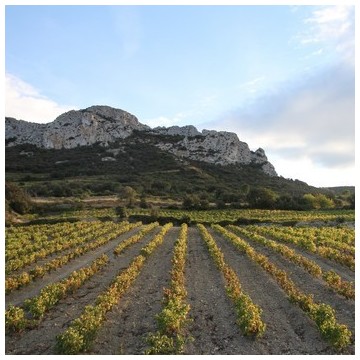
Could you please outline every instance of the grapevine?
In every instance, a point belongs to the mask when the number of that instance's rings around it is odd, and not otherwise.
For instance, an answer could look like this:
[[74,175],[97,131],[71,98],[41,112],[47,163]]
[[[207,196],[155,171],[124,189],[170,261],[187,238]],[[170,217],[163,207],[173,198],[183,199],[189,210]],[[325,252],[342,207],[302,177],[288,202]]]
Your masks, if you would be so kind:
[[[292,243],[299,247],[329,259],[346,266],[353,271],[355,267],[354,250],[352,245],[354,237],[354,232],[350,230],[340,229],[317,230],[317,235],[321,231],[329,237],[333,236],[334,239],[338,239],[336,248],[330,246],[335,240],[319,241],[319,235],[315,236],[315,232],[309,228],[276,227],[268,227],[264,228],[258,227],[252,227],[252,229],[263,234],[267,234],[280,241]],[[345,245],[341,245],[343,240]]]
[[226,283],[227,294],[233,302],[235,306],[237,314],[237,322],[245,335],[254,335],[261,336],[264,332],[266,328],[266,324],[262,321],[261,316],[262,311],[260,307],[254,304],[249,296],[242,291],[239,279],[233,269],[225,262],[223,254],[210,234],[202,224],[198,224],[198,227],[212,257],[219,270],[223,273]]
[[[26,327],[30,327],[38,323],[38,322],[32,320],[34,319],[42,319],[46,312],[58,303],[63,298],[68,294],[73,292],[89,279],[108,263],[108,257],[105,255],[102,256],[93,261],[91,265],[73,272],[69,277],[59,282],[48,285],[42,289],[39,296],[25,300],[24,308],[12,306],[12,304],[6,312],[5,316],[6,330],[19,331]],[[24,310],[27,310],[32,319],[26,318],[26,314]]]
[[213,228],[219,232],[232,242],[237,248],[244,252],[249,258],[257,263],[275,279],[279,285],[287,294],[290,300],[295,303],[313,320],[314,320],[323,337],[333,346],[338,349],[341,349],[350,344],[352,334],[346,325],[337,323],[335,316],[335,312],[329,305],[321,303],[314,302],[313,295],[306,294],[299,290],[293,282],[284,271],[275,266],[267,257],[254,250],[248,243],[222,227],[218,225],[213,225]]
[[169,289],[164,289],[164,306],[161,312],[157,317],[158,327],[159,331],[149,336],[148,341],[151,346],[146,352],[146,354],[181,354],[187,339],[186,334],[186,326],[189,321],[188,316],[190,309],[190,305],[186,303],[187,292],[185,288],[185,263],[187,244],[187,224],[182,224],[179,237],[175,245],[172,261],[171,282]]
[[318,264],[295,252],[295,250],[291,249],[285,245],[276,242],[254,233],[243,228],[237,227],[230,225],[229,229],[243,235],[252,240],[260,243],[279,253],[286,258],[305,269],[312,275],[318,278],[323,278],[330,287],[337,292],[347,298],[351,299],[355,299],[355,291],[353,283],[344,280],[338,275],[334,271],[324,272]]
[[113,229],[110,233],[108,232],[109,228],[105,227],[90,235],[88,240],[93,239],[94,236],[99,237],[96,241],[84,244],[74,249],[68,254],[62,255],[55,258],[40,266],[36,266],[28,272],[23,272],[19,275],[6,277],[5,282],[5,289],[7,293],[26,285],[33,281],[39,277],[43,277],[46,273],[59,268],[66,264],[73,259],[82,255],[101,246],[133,228],[141,225],[141,222],[132,224],[123,223]]
[[132,262],[127,268],[118,275],[108,289],[99,295],[96,300],[94,305],[90,305],[86,306],[82,314],[70,324],[67,330],[57,337],[57,352],[63,354],[75,354],[80,353],[89,349],[95,337],[98,330],[105,320],[106,313],[112,309],[138,276],[146,260],[151,254],[162,242],[167,231],[172,227],[171,222],[163,226],[161,230],[148,245],[144,247],[148,251],[142,251]]
[[157,221],[146,226],[138,232],[138,233],[123,241],[114,249],[114,255],[118,255],[131,245],[136,243],[141,240],[144,236],[160,224]]

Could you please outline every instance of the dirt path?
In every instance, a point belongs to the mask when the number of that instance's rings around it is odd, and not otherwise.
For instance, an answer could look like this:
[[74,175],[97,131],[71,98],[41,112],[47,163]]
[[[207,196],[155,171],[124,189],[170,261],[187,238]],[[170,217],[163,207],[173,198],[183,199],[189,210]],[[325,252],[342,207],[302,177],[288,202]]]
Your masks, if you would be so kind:
[[[60,301],[45,317],[41,324],[36,328],[31,330],[25,331],[21,334],[15,334],[11,336],[6,335],[6,354],[55,354],[55,340],[57,335],[64,331],[74,318],[79,316],[87,304],[92,304],[98,295],[105,290],[114,278],[121,270],[126,268],[144,245],[150,241],[160,228],[158,227],[145,236],[140,242],[133,245],[117,257],[112,254],[112,250],[119,242],[118,240],[113,242],[112,247],[102,248],[96,249],[96,255],[92,254],[93,257],[99,256],[106,250],[111,261],[106,267],[87,282],[73,294]],[[84,266],[87,261],[92,261],[88,258],[87,260],[82,259],[78,267]],[[130,232],[119,237],[123,239],[127,238],[131,234]],[[63,273],[52,276],[64,277]],[[69,273],[73,270],[67,269]],[[36,290],[39,291],[39,286]],[[23,298],[24,294],[20,296]]]
[[190,335],[195,339],[187,345],[185,354],[248,354],[265,353],[265,349],[259,352],[255,347],[255,340],[244,337],[241,333],[236,323],[236,317],[233,305],[227,296],[225,290],[222,275],[216,267],[197,228],[189,228],[188,239],[188,257],[186,265],[186,285],[188,293],[188,301],[191,307],[189,314],[193,321],[189,328]]
[[301,267],[289,261],[276,252],[262,245],[243,237],[255,250],[269,257],[274,264],[287,272],[296,285],[304,292],[313,294],[315,301],[329,304],[334,308],[338,321],[344,324],[346,324],[353,333],[355,332],[355,301],[353,300],[347,299],[340,295],[329,287],[324,280],[314,277]]
[[260,353],[273,354],[332,354],[333,351],[321,337],[313,322],[307,317],[301,309],[287,299],[286,294],[282,291],[274,280],[260,266],[248,259],[246,255],[241,253],[230,243],[217,233],[209,229],[214,238],[224,253],[225,259],[238,275],[244,291],[249,294],[253,301],[263,309],[263,319],[267,325],[266,331],[262,338],[258,339],[254,345],[255,349]]
[[179,228],[172,228],[165,236],[163,243],[148,260],[129,292],[124,295],[119,304],[115,309],[107,314],[107,321],[104,327],[100,330],[90,354],[116,354],[139,355],[144,354],[147,347],[146,337],[149,333],[157,330],[155,317],[161,311],[163,294],[163,288],[169,286],[172,254],[175,242],[179,233]]

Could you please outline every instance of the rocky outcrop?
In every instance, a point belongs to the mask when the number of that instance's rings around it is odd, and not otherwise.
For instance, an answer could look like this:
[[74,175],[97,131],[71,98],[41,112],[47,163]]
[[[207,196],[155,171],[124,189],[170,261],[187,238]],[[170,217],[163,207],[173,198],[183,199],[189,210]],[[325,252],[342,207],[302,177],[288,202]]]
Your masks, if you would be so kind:
[[43,134],[47,124],[41,124],[28,122],[21,120],[13,119],[15,118],[5,117],[5,141],[8,146],[17,145],[27,143],[35,145],[39,147],[43,147]]
[[175,135],[184,136],[188,136],[192,137],[194,136],[201,135],[201,133],[195,127],[191,125],[181,127],[177,126],[172,126],[167,128],[165,127],[157,127],[153,129],[153,133],[158,134],[166,135],[170,135],[177,136]]
[[28,123],[24,121],[19,121],[10,118],[6,118],[6,139],[8,139],[8,145],[17,145],[26,142],[41,147],[50,149],[73,148],[78,146],[89,145],[96,143],[106,146],[110,143],[118,139],[123,139],[131,135],[134,130],[148,130],[149,127],[140,123],[135,116],[122,110],[116,109],[106,106],[93,106],[86,109],[77,111],[72,110],[61,115],[52,122],[47,124],[40,124]]
[[[182,127],[174,126],[168,128],[160,127],[152,129],[140,123],[136,117],[125,111],[105,106],[93,106],[83,110],[72,110],[61,115],[52,122],[47,124],[37,124],[11,118],[6,118],[5,126],[6,134],[6,145],[11,146],[26,143],[49,149],[74,148],[78,146],[91,145],[97,143],[106,146],[117,140],[127,138],[137,130],[137,141],[146,141],[146,134],[151,134],[154,145],[163,150],[170,152],[178,157],[222,165],[237,164],[254,164],[262,168],[265,173],[272,176],[277,175],[273,165],[269,163],[264,151],[260,148],[254,152],[250,150],[247,144],[239,140],[237,135],[231,132],[208,130],[199,131],[192,125]],[[116,161],[114,157],[106,157],[102,161]],[[114,156],[118,154],[113,152]]]
[[[222,165],[237,164],[235,163],[246,164],[256,164],[260,165],[264,172],[272,176],[277,175],[273,165],[269,163],[264,151],[260,148],[254,152],[249,149],[247,143],[240,141],[235,133],[222,131],[204,130],[200,133],[194,126],[188,126],[184,127],[160,128],[161,135],[178,135],[183,136],[182,140],[175,142],[158,142],[156,146],[177,156],[187,158],[194,160]],[[159,132],[159,128],[153,130],[154,133]]]

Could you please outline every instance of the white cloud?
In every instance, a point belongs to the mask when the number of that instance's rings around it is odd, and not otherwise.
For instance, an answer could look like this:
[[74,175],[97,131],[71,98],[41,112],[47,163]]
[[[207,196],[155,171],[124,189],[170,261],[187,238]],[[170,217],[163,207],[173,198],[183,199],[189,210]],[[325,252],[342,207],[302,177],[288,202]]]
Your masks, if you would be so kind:
[[304,181],[310,185],[318,187],[345,186],[354,186],[356,177],[355,174],[355,168],[351,166],[347,167],[330,169],[326,167],[315,165],[310,158],[304,157],[299,157],[295,160],[297,161],[286,159],[281,156],[268,152],[267,155],[272,163],[275,164],[276,171],[282,176],[286,178],[296,179]]
[[259,147],[264,148],[270,161],[275,167],[278,173],[282,176],[306,181],[312,185],[324,186],[350,184],[355,184],[354,170],[355,146],[355,109],[354,68],[343,64],[324,69],[319,73],[306,78],[300,83],[290,83],[274,92],[255,99],[251,105],[227,113],[217,120],[217,124],[209,124],[213,128],[237,132],[241,141],[246,141],[253,150]]
[[217,101],[220,95],[216,94],[209,94],[200,96],[196,99],[192,107],[186,110],[178,112],[171,116],[165,116],[161,115],[153,118],[144,118],[140,121],[151,127],[163,126],[167,127],[174,126],[187,126],[185,125],[201,126],[201,120],[208,114],[215,110],[218,105]]
[[67,111],[74,109],[74,107],[60,105],[43,95],[31,85],[25,82],[19,78],[11,74],[6,74],[5,101],[5,115],[11,117],[37,123],[45,123],[53,121],[58,116]]
[[160,116],[154,118],[146,119],[142,119],[141,121],[152,128],[160,126],[168,127],[173,126],[182,126],[191,124],[190,118],[194,115],[195,111],[191,110],[188,111],[180,112],[176,114],[172,117]]
[[153,128],[155,127],[162,126],[168,127],[177,124],[177,119],[171,119],[167,117],[163,116],[159,116],[159,117],[148,119],[143,119],[142,122],[147,125]]
[[309,25],[309,29],[303,34],[301,36],[300,40],[302,44],[325,43],[332,44],[336,52],[342,56],[342,58],[353,64],[354,64],[355,43],[354,36],[354,6],[342,6],[326,6],[320,7],[313,11],[312,15],[304,20],[305,24]]

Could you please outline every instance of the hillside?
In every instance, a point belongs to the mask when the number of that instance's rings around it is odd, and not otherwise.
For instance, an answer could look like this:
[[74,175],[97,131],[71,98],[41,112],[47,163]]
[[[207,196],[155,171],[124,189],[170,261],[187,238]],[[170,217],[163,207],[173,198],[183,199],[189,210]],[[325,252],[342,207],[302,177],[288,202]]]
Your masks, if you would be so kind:
[[16,181],[28,189],[31,194],[38,196],[80,196],[86,193],[100,195],[119,193],[121,187],[130,186],[136,189],[138,193],[142,193],[158,196],[169,196],[175,198],[181,198],[184,194],[205,193],[213,200],[220,198],[230,202],[244,196],[242,186],[247,184],[252,187],[267,187],[280,194],[298,195],[317,190],[305,183],[267,175],[257,165],[243,165],[239,164],[223,166],[197,161],[181,159],[150,144],[138,141],[136,134],[122,142],[122,150],[118,151],[118,144],[114,143],[111,147],[105,148],[98,145],[87,146],[71,149],[64,149],[58,150],[37,148],[33,145],[20,145],[6,148],[6,176],[8,180]]
[[37,197],[86,197],[96,195],[120,195],[127,186],[135,189],[138,199],[153,196],[181,202],[187,197],[191,197],[189,206],[206,207],[211,203],[220,205],[231,204],[236,207],[250,206],[261,207],[273,207],[275,203],[278,208],[294,209],[303,207],[302,200],[303,195],[321,193],[333,198],[341,196],[345,191],[347,197],[336,204],[341,207],[347,204],[347,199],[353,194],[354,190],[344,191],[324,188],[318,189],[298,180],[286,179],[277,175],[274,167],[268,160],[264,150],[260,148],[254,152],[233,133],[204,130],[200,132],[193,126],[162,128],[152,129],[140,123],[135,116],[121,110],[103,106],[94,106],[87,109],[65,113],[49,124],[36,124],[10,118],[6,118],[6,139],[5,162],[6,180],[17,183],[31,195]]
[[125,111],[105,106],[93,106],[86,109],[75,111],[70,111],[61,115],[52,122],[47,124],[36,124],[10,118],[5,118],[5,137],[7,146],[30,144],[40,148],[49,149],[72,149],[81,146],[98,145],[109,148],[114,142],[120,142],[135,134],[138,142],[150,143],[162,150],[182,158],[222,165],[235,164],[255,164],[260,165],[262,171],[271,176],[277,175],[273,165],[269,163],[264,151],[260,148],[254,152],[250,150],[247,144],[239,140],[236,134],[224,131],[219,132],[206,130],[200,132],[193,126],[162,128],[152,129],[145,125],[141,124],[135,116]]

